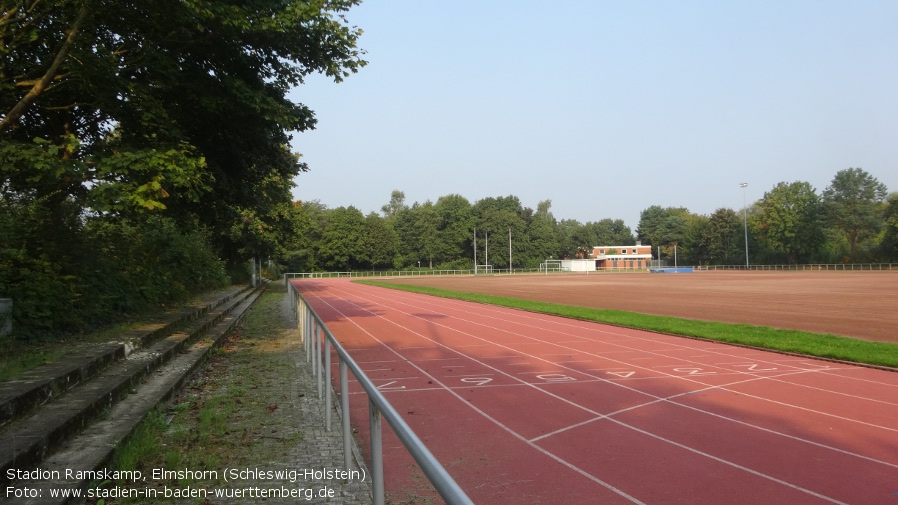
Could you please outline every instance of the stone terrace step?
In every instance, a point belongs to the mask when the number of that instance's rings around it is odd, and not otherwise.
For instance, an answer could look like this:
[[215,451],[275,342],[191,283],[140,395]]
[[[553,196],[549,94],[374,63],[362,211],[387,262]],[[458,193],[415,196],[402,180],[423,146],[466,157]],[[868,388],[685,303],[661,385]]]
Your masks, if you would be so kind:
[[205,338],[181,351],[142,382],[137,390],[109,409],[108,415],[87,427],[79,436],[64,444],[58,451],[41,462],[40,468],[50,475],[57,474],[63,477],[29,484],[42,492],[38,498],[16,500],[15,505],[39,505],[71,503],[84,503],[84,499],[68,500],[51,497],[50,489],[80,489],[84,491],[92,483],[88,480],[64,479],[66,469],[79,470],[100,470],[106,468],[116,447],[132,433],[153,408],[172,397],[187,381],[204,360],[208,353],[223,340],[263,290],[257,290],[207,332]]
[[165,318],[161,321],[145,325],[122,334],[116,341],[110,342],[81,344],[59,360],[27,372],[17,379],[0,383],[0,429],[9,423],[80,383],[94,376],[105,368],[127,356],[136,349],[141,348],[229,301],[248,292],[249,287],[238,287],[211,297]]
[[[103,428],[100,432],[115,436],[90,453],[103,452],[103,461],[108,459],[117,444],[127,436],[154,406],[168,397],[204,357],[211,347],[223,338],[263,290],[238,290],[221,303],[216,303],[213,311],[203,310],[203,315],[186,323],[179,321],[180,329],[163,338],[159,335],[152,337],[157,339],[109,365],[59,396],[54,396],[27,416],[9,423],[0,434],[0,484],[8,484],[7,469],[25,470],[37,467],[45,468],[48,455],[53,454],[68,441],[76,446],[85,429],[96,431],[96,418],[105,417],[100,423],[113,423],[114,428]],[[77,452],[71,457],[78,470],[94,470],[86,454]],[[143,406],[134,411],[135,400]]]

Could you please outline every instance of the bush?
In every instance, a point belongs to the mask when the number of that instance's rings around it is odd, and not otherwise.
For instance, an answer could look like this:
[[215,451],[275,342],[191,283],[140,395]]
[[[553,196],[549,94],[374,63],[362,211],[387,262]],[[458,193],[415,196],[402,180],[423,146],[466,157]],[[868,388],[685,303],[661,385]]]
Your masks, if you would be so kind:
[[52,198],[23,201],[0,196],[0,296],[13,298],[13,334],[16,339],[37,340],[81,332],[124,319],[128,315],[143,312],[166,303],[182,301],[194,294],[225,285],[228,281],[223,264],[212,251],[207,235],[201,230],[182,230],[172,219],[156,216],[135,220],[113,219],[107,216],[85,215],[78,206],[68,200],[56,201]]

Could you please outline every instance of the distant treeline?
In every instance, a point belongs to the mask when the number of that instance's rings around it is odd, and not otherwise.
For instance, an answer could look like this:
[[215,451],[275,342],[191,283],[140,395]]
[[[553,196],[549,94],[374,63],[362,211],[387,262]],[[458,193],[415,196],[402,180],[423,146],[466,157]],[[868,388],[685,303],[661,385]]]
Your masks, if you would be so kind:
[[319,202],[294,202],[293,217],[294,236],[280,262],[290,271],[376,270],[413,268],[470,269],[474,264],[474,230],[477,235],[477,263],[508,269],[509,251],[514,268],[534,268],[547,259],[579,258],[599,245],[633,245],[636,241],[653,246],[653,254],[671,262],[675,254],[680,265],[741,265],[746,263],[746,231],[748,236],[748,252],[750,264],[838,263],[849,262],[898,262],[898,194],[888,195],[886,186],[860,168],[848,168],[837,173],[829,186],[820,194],[807,182],[779,183],[745,209],[720,208],[710,215],[695,214],[683,207],[651,206],[642,211],[635,233],[619,219],[605,218],[586,223],[554,217],[549,199],[538,203],[536,210],[523,206],[517,196],[491,197],[473,202],[458,194],[442,196],[434,202],[406,204],[404,192],[395,189],[380,213],[363,214],[353,206],[330,209]]

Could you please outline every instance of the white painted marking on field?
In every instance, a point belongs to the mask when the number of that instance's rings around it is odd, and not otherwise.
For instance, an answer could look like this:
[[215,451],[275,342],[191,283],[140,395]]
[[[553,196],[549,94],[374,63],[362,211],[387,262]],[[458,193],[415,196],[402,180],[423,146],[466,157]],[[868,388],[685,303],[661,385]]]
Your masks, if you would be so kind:
[[701,368],[693,367],[681,367],[679,368],[673,368],[674,372],[684,373],[690,376],[707,375],[711,375],[718,373],[714,371],[705,371]]
[[494,379],[487,377],[466,377],[459,380],[462,382],[468,384],[473,384],[478,386],[482,386],[492,381]]
[[778,371],[779,369],[775,367],[769,368],[759,368],[760,365],[756,363],[743,363],[741,364],[733,364],[729,366],[738,367],[744,367],[751,371],[755,372],[772,371]]
[[575,381],[578,379],[559,373],[553,374],[546,374],[536,375],[536,378],[542,380],[549,382],[570,382]]
[[[754,474],[786,485],[795,489],[800,490],[833,502],[840,503],[832,498],[825,496],[789,483],[776,478],[741,466],[733,462],[727,461],[692,448],[664,438],[652,433],[645,432],[627,424],[617,420],[611,419],[614,422],[631,429],[644,433],[648,435],[699,454],[703,455],[732,466],[746,470]],[[822,444],[781,433],[759,426],[755,426],[740,420],[730,418],[711,412],[704,411],[687,405],[671,402],[677,405],[724,419],[735,422],[789,438],[802,441],[808,443],[848,454],[852,454],[856,456],[892,466],[897,466],[891,464],[873,459],[862,455],[850,453],[850,452]],[[543,451],[544,453],[571,468],[578,471],[583,475],[597,482],[601,483],[610,489],[616,489],[603,482],[593,476],[584,472],[566,461],[548,452]],[[521,436],[501,423],[492,418],[466,401],[456,394],[456,397],[468,404],[470,407],[506,430],[510,433],[522,439]],[[383,315],[373,314],[400,327],[414,334],[427,338],[419,333],[412,330],[398,322],[391,320]],[[365,331],[377,341],[395,353],[397,352],[379,340],[370,333],[363,329]],[[832,368],[825,366],[823,367],[818,367],[814,370],[807,370],[810,371],[828,370],[839,369],[834,367]],[[482,323],[477,323],[483,326],[491,328],[495,330],[506,331],[506,330],[490,326]],[[476,338],[478,337],[456,329],[453,331]],[[667,398],[659,398],[660,401],[669,401],[679,395]],[[409,314],[399,310],[399,312],[407,316],[418,317],[413,314]],[[486,364],[470,356],[464,356],[482,364]],[[572,405],[578,406],[583,409],[589,411],[585,406],[575,404],[571,401]],[[434,341],[435,344],[452,349],[435,341]],[[460,319],[466,322],[473,322],[462,317]],[[354,321],[352,322],[360,328],[363,327]],[[538,360],[543,361],[548,361],[537,357],[533,356]],[[439,325],[447,328],[451,328],[449,325]],[[654,359],[649,357],[647,358],[633,358],[636,359]],[[557,396],[547,392],[548,391],[542,391],[552,396]],[[628,496],[618,490],[616,490],[624,496]],[[763,398],[758,398],[763,400],[770,401],[769,399]],[[533,338],[531,340],[541,341],[539,339]],[[354,303],[355,306],[361,308],[361,306]],[[756,380],[761,379],[757,377],[751,380]],[[848,419],[855,422],[859,422],[860,421]],[[552,342],[542,342],[551,344]],[[506,373],[510,377],[514,377],[511,375]],[[747,396],[756,397],[753,395],[749,395]],[[602,332],[606,334],[611,332]],[[502,345],[493,343],[493,345]],[[742,381],[746,383],[751,381]],[[782,375],[792,375],[790,374],[784,374]],[[324,303],[328,303],[330,305],[326,300]],[[632,497],[628,497],[634,500]],[[698,370],[703,370],[699,368]],[[497,371],[502,371],[497,369]],[[869,423],[861,423],[865,424]]]
[[388,390],[405,389],[405,385],[389,387],[399,381],[395,380],[390,382],[377,386],[377,389],[382,390]]

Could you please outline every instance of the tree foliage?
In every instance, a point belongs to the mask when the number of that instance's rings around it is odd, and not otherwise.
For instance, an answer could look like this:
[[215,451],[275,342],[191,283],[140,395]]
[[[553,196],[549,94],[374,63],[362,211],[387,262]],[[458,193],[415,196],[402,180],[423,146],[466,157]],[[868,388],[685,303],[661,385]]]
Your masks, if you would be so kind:
[[220,253],[235,261],[248,254],[274,253],[267,239],[253,239],[255,252],[246,243],[248,229],[233,230],[233,221],[260,221],[269,225],[283,214],[276,207],[289,204],[292,178],[308,168],[287,148],[291,132],[311,129],[316,122],[311,109],[287,99],[287,92],[311,73],[323,73],[339,81],[365,64],[355,46],[361,31],[348,27],[341,15],[357,1],[332,0],[326,3],[291,0],[249,1],[164,0],[157,2],[94,0],[0,0],[0,38],[0,110],[7,111],[0,123],[0,153],[7,192],[72,199],[92,211],[128,214],[137,211],[168,209],[171,216],[184,221],[196,219],[211,229]]
[[808,182],[798,181],[791,183],[781,182],[765,194],[759,205],[760,211],[757,220],[762,239],[769,249],[783,255],[788,263],[809,262],[816,259],[824,244],[824,234],[821,201],[814,188]]
[[851,258],[857,257],[859,243],[875,236],[883,226],[882,204],[888,194],[886,186],[861,168],[848,168],[837,173],[830,186],[823,191],[822,198],[826,218],[830,225],[841,232],[849,244]]
[[[128,0],[0,0],[0,206],[4,211],[0,241],[7,245],[0,274],[0,292],[15,296],[17,327],[26,329],[46,313],[58,314],[49,323],[72,330],[94,319],[84,299],[88,285],[100,300],[118,287],[95,284],[91,272],[99,271],[112,280],[130,260],[127,271],[146,270],[127,279],[145,279],[134,291],[148,304],[180,296],[180,280],[194,277],[179,270],[186,250],[198,263],[186,262],[202,272],[211,271],[199,259],[225,260],[235,272],[250,257],[283,257],[309,251],[291,237],[299,225],[290,195],[294,177],[309,168],[288,147],[292,134],[315,127],[314,112],[287,96],[313,72],[340,81],[366,64],[356,44],[362,31],[349,25],[344,13],[359,0],[162,0],[151,2]],[[80,321],[63,321],[49,296],[39,297],[37,282],[54,287],[55,299],[82,309]],[[140,251],[106,243],[113,237],[140,245]],[[167,292],[156,285],[157,280],[176,288]],[[141,304],[120,303],[122,312]],[[181,277],[168,279],[169,270]]]
[[704,248],[707,252],[709,262],[723,264],[733,264],[737,262],[744,263],[744,249],[739,246],[744,246],[743,230],[744,224],[734,210],[726,208],[719,208],[709,217],[708,224],[701,239]]

